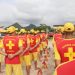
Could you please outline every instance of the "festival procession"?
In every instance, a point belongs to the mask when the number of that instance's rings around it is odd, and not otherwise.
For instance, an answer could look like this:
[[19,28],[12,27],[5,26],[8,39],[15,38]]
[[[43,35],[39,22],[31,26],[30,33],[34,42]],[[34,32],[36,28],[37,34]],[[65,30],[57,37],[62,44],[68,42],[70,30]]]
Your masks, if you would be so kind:
[[29,30],[24,29],[26,28],[22,28],[19,30],[14,26],[9,26],[8,28],[0,30],[0,33],[5,35],[2,36],[1,34],[0,39],[0,75],[75,75],[75,59],[74,61],[75,55],[75,34],[74,36],[75,29],[74,24],[70,22],[65,23],[63,26],[60,26],[55,29],[53,37],[50,40],[49,37],[49,33],[43,30],[40,31],[38,30],[33,29]]

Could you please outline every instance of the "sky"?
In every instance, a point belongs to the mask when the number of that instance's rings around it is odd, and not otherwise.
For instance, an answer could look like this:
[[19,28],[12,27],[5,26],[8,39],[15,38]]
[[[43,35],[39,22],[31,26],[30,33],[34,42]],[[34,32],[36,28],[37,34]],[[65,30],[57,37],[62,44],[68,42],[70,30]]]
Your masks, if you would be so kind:
[[44,24],[51,25],[49,26],[60,24],[58,25],[63,24],[67,22],[70,22],[75,23],[75,0],[0,0],[0,25],[7,27],[8,26],[16,22],[17,22],[23,26],[26,26],[30,24],[31,23],[36,25],[40,25],[41,23]]

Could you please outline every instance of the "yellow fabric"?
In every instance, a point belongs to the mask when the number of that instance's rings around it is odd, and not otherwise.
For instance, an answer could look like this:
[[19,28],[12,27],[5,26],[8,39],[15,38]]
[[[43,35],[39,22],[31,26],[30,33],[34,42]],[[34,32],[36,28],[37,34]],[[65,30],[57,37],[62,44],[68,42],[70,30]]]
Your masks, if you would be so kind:
[[47,43],[46,42],[42,42],[43,49],[44,48],[48,47],[47,46]]
[[22,68],[21,69],[21,64],[6,64],[6,75],[12,75],[12,69],[14,74],[15,75],[23,75]]
[[30,55],[25,55],[24,57],[24,61],[26,65],[27,66],[31,65],[31,59]]
[[57,74],[56,70],[53,75],[57,75]]
[[46,41],[45,44],[46,48],[48,45]]
[[36,40],[36,43],[41,41],[40,40],[38,37]]
[[0,48],[3,48],[3,40],[0,40]]
[[40,46],[40,51],[43,51],[43,47],[41,43]]
[[[37,38],[36,43],[40,42],[39,38]],[[37,49],[38,52],[40,52],[40,45]]]
[[54,35],[53,37],[52,44],[53,46],[55,42],[54,41]]
[[54,47],[55,59],[57,60],[61,60],[60,54],[58,52],[55,41],[54,43]]
[[3,56],[4,55],[0,54],[0,62],[2,62]]
[[19,47],[22,47],[23,45],[23,40],[19,39]]
[[25,57],[21,56],[20,57],[21,64],[23,64],[24,60],[24,58]]
[[[2,50],[4,46],[3,45],[3,40],[0,40],[0,47]],[[0,54],[0,62],[4,61],[3,60],[3,56],[4,55]]]
[[11,48],[15,45],[11,42],[13,41],[8,41],[10,42],[5,45],[9,47],[9,49],[13,49]]
[[42,42],[42,46],[44,49],[45,44],[44,43],[46,42]]
[[68,52],[66,53],[64,53],[64,57],[68,57],[70,62],[71,61],[73,60],[75,56],[75,52],[73,52],[73,47],[68,47]]
[[46,45],[44,41],[40,44],[42,44],[42,48],[45,48],[45,44]]
[[40,41],[40,36],[38,39],[39,43]]
[[31,39],[27,38],[27,44],[30,44],[30,40]]
[[[22,47],[23,45],[23,40],[19,39],[19,47]],[[28,37],[27,39],[27,44],[31,43],[30,42],[30,39]]]
[[39,48],[38,46],[37,51],[40,52],[40,47]]
[[33,61],[33,57],[31,52],[30,55],[31,63]]
[[39,60],[38,59],[38,52],[34,52],[32,53],[31,54],[31,58],[35,61]]
[[0,44],[0,48],[3,48],[3,44]]

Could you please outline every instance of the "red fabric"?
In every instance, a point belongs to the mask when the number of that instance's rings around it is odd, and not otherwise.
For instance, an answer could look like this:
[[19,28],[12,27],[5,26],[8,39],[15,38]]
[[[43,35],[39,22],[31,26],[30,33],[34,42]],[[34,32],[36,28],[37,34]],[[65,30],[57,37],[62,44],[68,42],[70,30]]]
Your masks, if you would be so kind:
[[42,33],[42,38],[45,38],[46,36],[46,34],[44,33]]
[[[30,43],[30,48],[32,48],[37,44],[36,41],[38,36],[36,35],[31,35],[31,40],[34,41]],[[33,53],[31,52],[37,52],[37,48],[38,46],[29,52]]]
[[48,39],[45,40],[45,41],[48,46]]
[[54,36],[54,41],[58,40],[58,39],[62,38],[62,34],[59,34],[58,33],[54,34],[53,38]]
[[[18,36],[20,40],[23,40],[23,49],[25,50],[27,47],[27,35],[20,35],[22,36]],[[24,55],[29,55],[29,50],[25,52]]]
[[41,33],[39,34],[40,38],[40,41],[42,41]]
[[75,75],[75,60],[72,61],[67,63],[66,63],[60,66],[56,69],[57,75]]
[[[61,43],[57,44],[57,49],[59,53],[61,58],[61,62],[64,62],[69,61],[69,57],[65,57],[64,54],[64,53],[68,53],[68,48],[71,48],[69,47],[73,48],[73,52],[75,52],[75,39],[69,39],[65,40],[67,39],[62,39],[62,41],[57,41]],[[75,60],[75,57],[73,57],[74,58]]]
[[[37,40],[38,38],[40,43],[41,41],[40,36],[39,34],[35,35],[37,36]],[[36,47],[39,48],[40,46],[40,44]]]
[[[18,50],[19,52],[19,45],[18,47],[19,38],[15,36],[5,36],[3,42],[5,50],[6,53],[9,54],[13,54],[17,52]],[[6,55],[5,59],[5,63],[8,64],[19,64],[20,63],[20,59],[18,54],[17,56],[13,57],[15,58],[9,59]],[[5,45],[8,43],[10,42],[8,41],[13,41],[11,42],[15,45],[11,48],[13,49],[9,49],[9,47]]]
[[5,57],[5,63],[8,64],[20,64],[20,59],[19,55],[17,56],[13,57],[15,58],[10,59],[7,57]]
[[45,33],[40,33],[39,36],[40,34],[40,38],[41,42],[46,36],[45,35]]
[[[18,37],[14,36],[5,36],[3,42],[5,50],[7,54],[12,54],[16,53],[19,49],[18,44],[19,40]],[[9,46],[6,45],[10,42],[8,41],[12,41],[12,44],[14,44],[14,46],[12,46],[12,49],[9,49]]]
[[27,35],[20,35],[22,36],[18,36],[20,40],[23,40],[23,49],[26,49],[27,45]]

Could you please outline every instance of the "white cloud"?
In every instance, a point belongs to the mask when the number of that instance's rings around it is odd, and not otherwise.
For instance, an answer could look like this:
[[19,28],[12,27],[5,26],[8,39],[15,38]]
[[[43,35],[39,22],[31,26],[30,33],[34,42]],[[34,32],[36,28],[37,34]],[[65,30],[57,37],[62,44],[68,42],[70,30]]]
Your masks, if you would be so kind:
[[7,2],[4,0],[0,3],[0,23],[5,23],[10,24],[15,22],[19,22],[19,23],[24,25],[27,24],[33,23],[36,24],[45,23],[49,25],[58,24],[63,24],[68,21],[71,21],[75,23],[75,0],[14,0],[12,1],[8,0],[8,2]]
[[17,17],[15,13],[16,13],[16,10],[14,6],[4,3],[0,3],[0,22],[11,22],[17,19],[15,18]]

